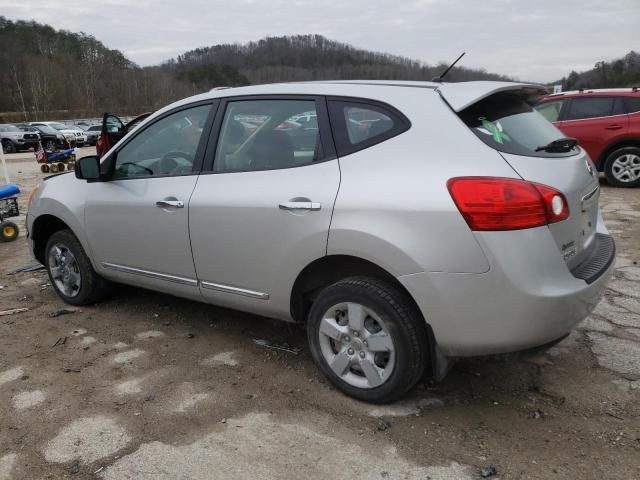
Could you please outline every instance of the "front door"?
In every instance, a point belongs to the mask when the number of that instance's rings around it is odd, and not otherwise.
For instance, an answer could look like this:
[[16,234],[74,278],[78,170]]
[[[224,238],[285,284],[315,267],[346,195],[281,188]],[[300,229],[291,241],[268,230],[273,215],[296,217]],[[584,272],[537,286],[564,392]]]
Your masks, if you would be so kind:
[[[230,99],[221,106],[216,124],[220,132],[217,144],[207,155],[215,158],[211,173],[201,175],[190,203],[190,229],[193,254],[202,294],[209,302],[284,319],[289,317],[291,288],[298,274],[310,262],[325,255],[331,216],[340,178],[338,162],[333,151],[324,99],[310,97],[290,98],[263,98],[247,97],[243,99]],[[316,125],[299,120],[318,117]]]
[[104,276],[123,282],[194,298],[200,298],[189,240],[188,221],[188,204],[197,181],[204,145],[202,139],[208,137],[207,118],[211,115],[212,104],[202,104],[165,115],[134,134],[130,140],[109,155],[102,163],[102,168],[111,171],[109,180],[90,184],[85,209],[86,229],[96,268]]

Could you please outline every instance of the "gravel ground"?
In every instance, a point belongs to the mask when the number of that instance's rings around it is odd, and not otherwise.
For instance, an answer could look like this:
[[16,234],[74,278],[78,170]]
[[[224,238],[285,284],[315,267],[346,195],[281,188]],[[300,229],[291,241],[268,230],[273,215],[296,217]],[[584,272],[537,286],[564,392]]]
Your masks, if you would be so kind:
[[[496,479],[631,479],[640,477],[640,190],[611,189],[603,181],[601,202],[605,220],[618,243],[617,269],[605,297],[592,316],[560,344],[540,355],[524,358],[468,360],[458,363],[448,378],[439,384],[422,383],[406,400],[390,406],[372,406],[349,399],[329,386],[312,364],[302,329],[266,319],[124,286],[106,302],[52,317],[66,307],[51,290],[45,272],[8,273],[30,262],[23,231],[17,242],[0,245],[0,309],[29,308],[26,312],[0,317],[0,479],[45,479],[330,478],[349,476],[368,479],[481,479],[480,471],[494,465]],[[12,179],[22,186],[21,208],[25,211],[28,193],[42,178],[30,154],[7,155]],[[269,350],[253,340],[263,340],[299,350],[297,354]]]

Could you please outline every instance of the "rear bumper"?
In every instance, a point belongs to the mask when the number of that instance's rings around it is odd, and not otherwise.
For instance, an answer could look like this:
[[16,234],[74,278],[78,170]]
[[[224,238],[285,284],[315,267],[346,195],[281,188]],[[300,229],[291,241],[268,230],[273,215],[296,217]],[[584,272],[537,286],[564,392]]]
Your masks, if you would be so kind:
[[[427,322],[431,325],[439,348],[446,356],[468,356],[505,353],[534,348],[553,341],[566,335],[595,308],[604,293],[607,280],[612,272],[615,248],[607,250],[608,258],[598,257],[599,267],[589,283],[571,274],[546,226],[525,231],[509,232],[486,232],[477,236],[490,261],[491,269],[483,274],[422,273],[403,276],[398,278],[415,299]],[[610,246],[610,237],[603,235]]]

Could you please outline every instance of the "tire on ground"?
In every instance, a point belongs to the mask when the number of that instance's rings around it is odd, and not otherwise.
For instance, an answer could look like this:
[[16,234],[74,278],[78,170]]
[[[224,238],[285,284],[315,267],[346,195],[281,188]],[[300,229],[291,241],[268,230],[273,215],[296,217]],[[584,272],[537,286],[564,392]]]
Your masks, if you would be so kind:
[[[365,277],[352,277],[337,282],[323,289],[316,298],[309,313],[307,324],[307,334],[311,352],[316,364],[333,385],[347,394],[358,399],[374,403],[386,403],[394,401],[405,395],[421,378],[428,363],[430,348],[425,321],[412,300],[406,293],[390,283],[375,278]],[[385,324],[393,341],[396,358],[392,373],[381,385],[371,388],[359,388],[344,381],[332,370],[322,352],[320,342],[320,323],[325,312],[336,304],[351,302],[358,303],[375,312]]]
[[13,222],[9,221],[5,221],[0,224],[0,241],[5,242],[9,242],[14,241],[18,237],[19,233],[19,227]]
[[[614,172],[615,164],[617,160],[626,155],[637,157],[639,163],[640,161],[640,148],[636,147],[623,147],[612,152],[605,160],[604,169],[605,176],[609,184],[616,187],[635,187],[640,186],[640,175],[637,179],[630,181],[622,181],[616,178]],[[640,169],[640,162],[638,165],[638,169]]]
[[[69,230],[60,230],[51,235],[46,245],[44,259],[50,281],[56,292],[66,303],[78,306],[95,303],[109,292],[110,283],[98,275],[93,268],[82,246],[73,233]],[[50,251],[57,245],[62,245],[72,253],[76,260],[77,265],[81,280],[79,292],[74,296],[67,295],[58,288],[52,274],[50,262]]]

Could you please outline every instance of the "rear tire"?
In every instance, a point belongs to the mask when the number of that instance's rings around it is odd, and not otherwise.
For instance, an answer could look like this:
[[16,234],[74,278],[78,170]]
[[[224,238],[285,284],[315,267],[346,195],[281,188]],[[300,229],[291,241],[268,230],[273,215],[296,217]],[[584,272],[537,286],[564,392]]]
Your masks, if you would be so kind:
[[613,186],[625,188],[640,186],[640,148],[636,147],[625,147],[616,150],[609,155],[606,160],[604,166],[604,171],[607,182]]
[[95,272],[81,244],[70,230],[61,230],[53,234],[49,239],[46,245],[44,259],[50,281],[56,292],[62,300],[69,304],[79,306],[95,303],[109,292],[109,283]]
[[312,356],[316,364],[333,385],[348,395],[371,403],[386,403],[395,401],[405,395],[421,379],[428,361],[429,343],[425,321],[407,294],[395,286],[375,278],[363,277],[353,277],[339,281],[322,290],[312,305],[307,322],[307,334]]

